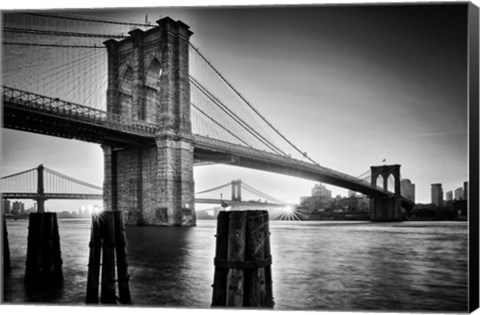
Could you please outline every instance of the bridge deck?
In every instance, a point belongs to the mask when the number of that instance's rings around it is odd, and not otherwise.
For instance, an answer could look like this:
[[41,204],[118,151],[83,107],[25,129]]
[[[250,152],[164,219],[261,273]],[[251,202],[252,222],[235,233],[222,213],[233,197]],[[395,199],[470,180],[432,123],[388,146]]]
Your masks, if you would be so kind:
[[47,199],[57,199],[74,200],[78,199],[85,200],[103,200],[103,194],[85,194],[63,193],[46,193],[42,195],[37,193],[15,192],[6,192],[1,194],[3,199],[36,199],[40,198]]
[[[63,101],[24,91],[3,87],[4,119],[4,127],[14,129],[52,135],[60,137],[78,139],[90,142],[129,145],[154,143],[157,130],[157,126],[142,121],[125,119],[119,115],[76,104]],[[235,165],[293,176],[321,182],[341,187],[375,197],[391,197],[393,193],[374,187],[369,183],[352,176],[318,165],[240,145],[230,143],[200,135],[194,134],[192,139],[195,149],[194,154],[196,160],[210,161]],[[413,202],[402,197],[402,204],[409,207],[413,206]]]

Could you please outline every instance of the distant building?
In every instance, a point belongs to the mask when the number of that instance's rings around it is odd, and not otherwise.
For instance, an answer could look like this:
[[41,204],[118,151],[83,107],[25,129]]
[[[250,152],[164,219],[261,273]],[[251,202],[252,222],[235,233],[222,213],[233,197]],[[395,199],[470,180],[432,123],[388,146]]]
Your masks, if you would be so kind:
[[405,179],[401,180],[401,194],[402,196],[407,198],[412,201],[415,202],[415,184],[412,183],[410,179]]
[[12,205],[11,214],[18,215],[23,215],[25,211],[25,207],[23,202],[15,201]]
[[470,199],[469,198],[468,191],[469,193],[468,185],[469,187],[468,182],[467,180],[465,183],[464,181],[464,199],[466,200]]
[[361,194],[358,196],[359,200],[358,210],[363,211],[369,211],[370,209],[370,199],[368,196]]
[[331,203],[331,198],[327,197],[319,196],[310,196],[308,197],[302,197],[300,200],[300,207],[311,211],[316,211],[330,207]]
[[464,192],[463,187],[458,187],[460,188],[455,189],[454,194],[455,200],[464,200]]
[[3,208],[4,214],[8,214],[10,213],[11,207],[10,200],[4,199],[3,202]]
[[315,184],[311,191],[311,196],[314,197],[324,197],[331,198],[331,191],[326,188],[325,185],[321,184]]
[[354,197],[356,197],[357,193],[354,191],[349,190],[348,192],[348,196],[349,198]]
[[431,203],[436,205],[438,207],[443,206],[443,192],[442,185],[441,183],[431,184]]
[[453,199],[453,191],[449,191],[445,193],[445,197],[446,201],[452,201]]
[[351,197],[345,198],[340,201],[340,205],[343,209],[350,210],[356,210],[360,207],[359,206],[360,199],[353,196]]

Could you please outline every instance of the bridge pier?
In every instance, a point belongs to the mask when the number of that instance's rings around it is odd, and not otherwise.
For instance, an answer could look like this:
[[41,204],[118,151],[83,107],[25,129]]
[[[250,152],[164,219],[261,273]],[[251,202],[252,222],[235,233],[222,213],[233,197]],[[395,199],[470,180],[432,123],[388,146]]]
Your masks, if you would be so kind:
[[146,31],[136,29],[129,32],[130,37],[121,41],[109,40],[105,42],[108,52],[109,65],[108,72],[107,112],[121,115],[129,120],[134,119],[157,125],[157,132],[153,143],[117,147],[110,145],[103,145],[105,161],[104,198],[105,210],[117,210],[125,213],[125,222],[129,224],[180,226],[191,226],[196,224],[194,205],[193,147],[190,112],[190,86],[188,64],[189,37],[192,33],[184,23],[167,18],[157,21],[158,26]]
[[371,166],[371,185],[376,186],[377,180],[380,176],[383,180],[383,187],[384,191],[388,191],[388,178],[392,175],[394,179],[394,195],[386,197],[371,197],[371,206],[370,221],[402,221],[401,204],[400,168],[400,165],[396,164],[397,165],[391,165]]
[[401,208],[401,201],[399,198],[391,197],[377,198],[372,198],[371,207],[371,221],[402,221]]

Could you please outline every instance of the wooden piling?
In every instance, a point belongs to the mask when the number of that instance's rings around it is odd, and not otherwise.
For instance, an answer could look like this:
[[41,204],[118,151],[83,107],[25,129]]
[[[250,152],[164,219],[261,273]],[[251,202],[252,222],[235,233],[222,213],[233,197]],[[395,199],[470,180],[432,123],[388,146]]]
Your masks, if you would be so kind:
[[271,266],[272,258],[270,252],[270,237],[269,223],[268,216],[264,216],[264,228],[263,226],[265,240],[264,247],[264,257],[271,260],[269,265],[265,267],[266,299],[266,307],[270,308],[274,308],[273,288],[273,284]]
[[212,306],[272,308],[273,304],[271,273],[271,261],[269,240],[268,211],[250,210],[248,211],[220,211],[217,221],[217,227],[216,256],[214,260],[215,269],[213,289]]
[[[118,302],[125,304],[131,304],[131,300],[128,283],[129,278],[127,269],[126,246],[122,213],[118,211],[106,211],[92,215],[92,226],[88,272],[86,303],[98,303],[98,299],[99,286],[101,287],[100,302],[104,304],[114,304],[117,302],[116,289],[116,283],[118,283],[118,289],[119,293]],[[118,282],[115,278],[115,259],[117,262],[117,272]],[[100,269],[100,264],[102,268],[101,283],[99,283]]]
[[108,304],[112,304],[116,303],[115,286],[115,229],[113,217],[113,213],[110,211],[106,211],[101,217],[101,234],[103,239],[102,248],[102,266],[101,289],[101,303]]
[[5,215],[2,215],[3,219],[3,267],[4,265],[3,272],[5,273],[10,271],[11,269],[10,253],[9,248],[8,235],[6,222]]
[[[249,218],[250,220],[246,232],[249,236],[247,240],[247,244],[248,251],[245,258],[248,261],[262,261],[265,259],[264,244],[265,240],[268,235],[265,235],[265,230],[262,228],[264,224],[264,215],[258,215]],[[246,292],[245,296],[247,305],[253,305],[262,307],[266,307],[266,286],[264,285],[265,279],[265,268],[257,268],[255,269],[245,270],[245,288]]]
[[63,280],[62,263],[60,245],[60,240],[56,213],[46,212],[41,213],[30,213],[29,218],[29,224],[25,281],[28,284],[33,284],[37,282],[44,282],[46,281],[50,283]]
[[126,241],[124,229],[123,217],[121,212],[117,211],[114,212],[115,230],[115,236],[117,267],[118,286],[119,294],[119,299],[120,303],[125,304],[131,304],[131,299],[128,281],[129,283],[128,267],[126,251]]
[[[229,212],[223,211],[219,211],[217,221],[216,243],[216,247],[215,260],[227,260],[228,238]],[[213,293],[212,302],[212,306],[226,306],[226,290],[227,286],[226,284],[228,269],[224,268],[215,268],[214,275],[214,284],[211,286],[214,288]]]
[[[227,258],[227,262],[241,262],[245,261],[245,255],[246,221],[247,213],[243,211],[233,211],[230,216],[228,240]],[[229,268],[227,276],[227,285],[226,306],[239,306],[243,305],[244,291],[244,285],[245,281],[244,276],[244,270],[241,268]]]
[[101,258],[101,252],[102,240],[100,232],[100,220],[99,215],[93,213],[92,217],[91,236],[89,247],[89,258],[88,271],[87,286],[86,303],[98,303],[99,283],[100,268]]

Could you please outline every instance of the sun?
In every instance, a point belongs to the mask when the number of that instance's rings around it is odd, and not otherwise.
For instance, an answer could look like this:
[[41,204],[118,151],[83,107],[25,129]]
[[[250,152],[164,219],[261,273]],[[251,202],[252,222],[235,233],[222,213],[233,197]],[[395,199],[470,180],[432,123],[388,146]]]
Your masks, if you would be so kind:
[[284,208],[283,208],[281,212],[274,217],[274,219],[289,221],[294,221],[301,220],[301,217],[299,213],[297,213],[296,208],[294,205],[289,205]]
[[291,205],[287,206],[286,207],[284,211],[286,214],[293,214],[295,211],[295,207]]

